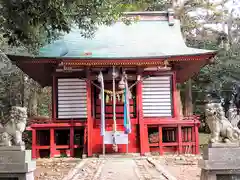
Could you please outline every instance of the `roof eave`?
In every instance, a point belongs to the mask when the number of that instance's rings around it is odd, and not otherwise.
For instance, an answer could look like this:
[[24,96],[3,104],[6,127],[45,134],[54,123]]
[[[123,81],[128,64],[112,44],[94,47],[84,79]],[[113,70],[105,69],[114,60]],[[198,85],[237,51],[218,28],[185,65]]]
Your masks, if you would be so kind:
[[214,56],[219,52],[217,51],[210,51],[205,53],[187,54],[175,55],[157,56],[151,56],[133,57],[93,57],[89,56],[83,57],[54,57],[36,56],[25,56],[11,55],[7,55],[11,61],[17,61],[18,59],[31,60],[40,60],[44,59],[59,60],[69,60],[67,59],[76,60],[113,60],[121,60],[126,59],[130,60],[132,59],[136,60],[136,59],[140,60],[153,59],[168,59],[180,57],[184,57],[199,56],[205,56],[210,55]]

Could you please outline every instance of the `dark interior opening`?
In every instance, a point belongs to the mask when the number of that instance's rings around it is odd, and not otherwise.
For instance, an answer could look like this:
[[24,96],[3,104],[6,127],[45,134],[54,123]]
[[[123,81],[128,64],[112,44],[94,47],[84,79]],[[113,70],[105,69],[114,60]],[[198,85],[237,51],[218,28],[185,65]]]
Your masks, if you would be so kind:
[[163,143],[173,142],[177,142],[177,138],[175,137],[177,137],[176,132],[177,132],[177,128],[162,128],[163,136]]
[[50,144],[50,130],[37,130],[36,135],[37,133],[37,144],[41,145],[42,146],[49,146]]
[[148,127],[148,137],[149,143],[159,143],[159,134],[158,127]]
[[84,128],[79,129],[81,128],[77,129],[74,129],[74,145],[79,145],[83,146],[84,144]]
[[75,148],[74,151],[74,156],[78,158],[81,158],[83,154],[84,144],[84,128],[78,128],[74,129],[74,145],[80,145],[80,147],[79,148]]
[[70,130],[68,129],[57,129],[59,130],[55,130],[55,141],[56,145],[69,145],[70,143]]
[[49,158],[50,156],[50,149],[41,149],[40,148],[39,153],[40,158]]

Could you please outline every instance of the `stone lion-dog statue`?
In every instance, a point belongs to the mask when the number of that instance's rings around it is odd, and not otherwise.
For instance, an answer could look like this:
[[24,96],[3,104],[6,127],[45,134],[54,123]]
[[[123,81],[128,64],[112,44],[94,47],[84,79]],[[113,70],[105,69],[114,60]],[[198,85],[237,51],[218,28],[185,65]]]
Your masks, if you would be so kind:
[[240,131],[237,127],[233,127],[229,120],[225,117],[225,115],[222,105],[221,107],[221,103],[216,103],[210,102],[205,105],[205,109],[206,121],[210,129],[211,133],[210,143],[214,143],[221,142],[221,141],[226,143],[231,142],[235,142],[239,140],[240,140]]
[[212,143],[216,143],[221,141],[226,143],[229,142],[235,142],[239,140],[240,140],[240,131],[237,127],[233,127],[229,120],[225,117],[225,115],[222,105],[221,107],[221,103],[207,103],[205,107],[205,109],[206,121],[208,125],[211,132],[211,136],[210,141]]
[[24,107],[13,106],[11,109],[9,119],[4,123],[0,123],[0,146],[13,146],[11,145],[18,146],[23,146],[25,145],[22,139],[22,134],[24,131],[26,127],[27,119],[27,109],[28,108]]

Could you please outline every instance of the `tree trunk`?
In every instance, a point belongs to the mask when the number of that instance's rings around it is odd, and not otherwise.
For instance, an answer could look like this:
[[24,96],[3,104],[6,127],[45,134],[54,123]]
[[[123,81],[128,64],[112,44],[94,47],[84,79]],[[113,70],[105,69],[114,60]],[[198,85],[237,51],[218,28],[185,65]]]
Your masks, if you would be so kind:
[[25,76],[23,72],[21,72],[21,106],[24,107],[25,105]]
[[184,111],[184,116],[191,116],[193,115],[193,111],[192,96],[192,82],[190,78],[186,83],[185,90],[185,101],[184,106],[185,104]]
[[29,101],[28,105],[29,107],[28,106],[29,110],[29,116],[32,117],[37,116],[38,114],[38,95],[36,90],[35,90],[33,91],[32,91]]
[[180,89],[177,89],[177,100],[178,110],[180,117],[180,119],[183,119],[183,107],[181,97],[181,93]]

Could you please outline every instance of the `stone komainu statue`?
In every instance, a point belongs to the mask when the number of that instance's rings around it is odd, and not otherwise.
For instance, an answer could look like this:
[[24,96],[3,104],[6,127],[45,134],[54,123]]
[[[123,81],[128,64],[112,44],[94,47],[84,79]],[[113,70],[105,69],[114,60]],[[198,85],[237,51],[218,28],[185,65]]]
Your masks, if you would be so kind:
[[24,145],[24,142],[22,140],[22,134],[24,131],[26,126],[27,120],[27,108],[23,107],[13,106],[11,109],[9,118],[6,122],[2,124],[0,122],[0,146],[10,146],[14,145],[16,146],[20,146]]
[[205,109],[206,121],[210,129],[211,133],[211,137],[210,141],[211,143],[215,143],[221,141],[221,140],[224,142],[232,142],[240,140],[240,131],[237,127],[233,127],[232,125],[226,117],[225,118],[225,113],[222,106],[221,107],[221,103],[212,102],[208,102],[205,107]]

